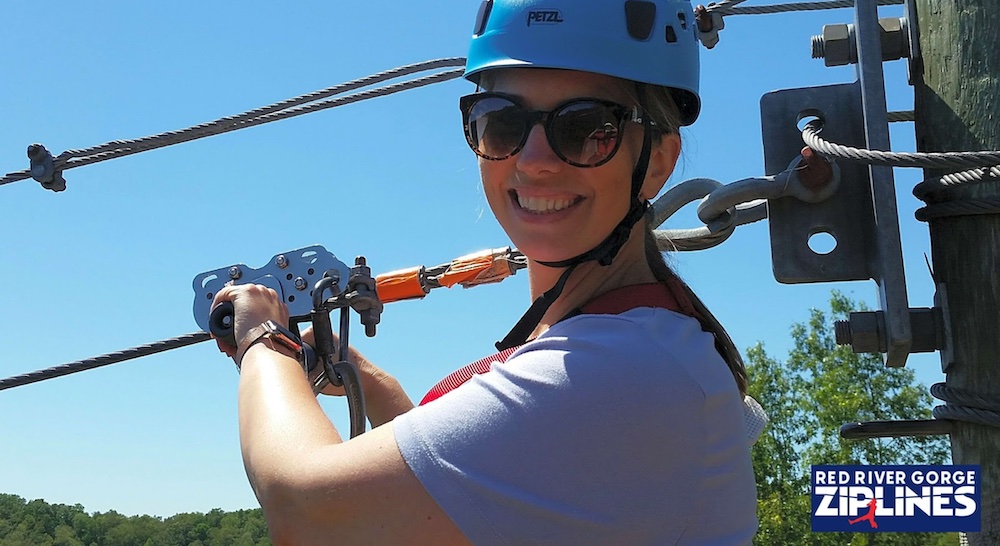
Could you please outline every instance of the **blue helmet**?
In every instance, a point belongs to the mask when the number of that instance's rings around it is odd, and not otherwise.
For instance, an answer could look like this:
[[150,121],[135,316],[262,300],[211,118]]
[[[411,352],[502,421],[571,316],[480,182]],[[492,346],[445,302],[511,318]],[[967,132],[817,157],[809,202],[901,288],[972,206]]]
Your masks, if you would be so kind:
[[681,113],[682,126],[695,122],[700,109],[699,88],[699,54],[698,33],[690,0],[484,0],[480,8],[467,59],[465,78],[477,83],[482,71],[506,67],[533,67],[567,69],[597,73],[634,81],[671,88]]

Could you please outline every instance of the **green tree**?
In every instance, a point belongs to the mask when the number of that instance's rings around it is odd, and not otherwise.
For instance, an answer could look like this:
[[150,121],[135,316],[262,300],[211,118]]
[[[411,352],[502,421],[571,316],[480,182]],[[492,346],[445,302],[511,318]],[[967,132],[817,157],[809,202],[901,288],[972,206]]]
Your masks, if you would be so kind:
[[230,512],[215,509],[206,514],[196,513],[179,514],[167,519],[143,515],[127,517],[115,511],[87,514],[81,505],[51,505],[40,499],[28,501],[16,495],[0,494],[0,546],[268,546],[272,546],[261,509]]
[[935,546],[958,545],[958,534],[902,533],[810,533],[811,506],[809,493],[810,464],[846,465],[851,464],[943,464],[949,460],[947,438],[935,437],[847,440],[838,437],[841,425],[859,421],[930,418],[931,399],[926,390],[916,384],[912,370],[885,368],[879,355],[853,353],[850,348],[836,345],[831,328],[833,320],[845,318],[858,307],[844,295],[834,292],[830,302],[830,313],[812,309],[808,323],[792,325],[791,332],[794,347],[784,362],[769,356],[760,342],[747,351],[747,361],[751,393],[768,412],[770,423],[752,451],[758,490],[760,528],[754,544],[854,545]]

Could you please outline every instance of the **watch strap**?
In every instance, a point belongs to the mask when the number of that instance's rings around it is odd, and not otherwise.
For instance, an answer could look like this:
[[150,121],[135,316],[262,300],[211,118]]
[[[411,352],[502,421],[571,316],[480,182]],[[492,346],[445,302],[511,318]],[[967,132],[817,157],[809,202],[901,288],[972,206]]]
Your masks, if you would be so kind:
[[287,348],[292,352],[297,360],[300,360],[301,348],[301,342],[298,337],[288,330],[271,320],[269,320],[251,329],[239,342],[235,359],[236,364],[238,369],[240,369],[243,356],[253,345],[266,338],[272,337],[278,342],[277,345]]

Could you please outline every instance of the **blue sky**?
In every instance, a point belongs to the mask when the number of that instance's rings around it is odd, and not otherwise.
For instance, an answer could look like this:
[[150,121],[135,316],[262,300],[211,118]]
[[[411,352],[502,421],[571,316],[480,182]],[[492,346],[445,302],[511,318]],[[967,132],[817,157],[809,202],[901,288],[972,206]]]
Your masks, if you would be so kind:
[[[475,250],[508,245],[480,190],[476,162],[461,134],[457,98],[473,86],[459,80],[65,172],[69,190],[55,195],[31,180],[0,187],[1,327],[0,376],[4,377],[198,330],[191,313],[191,280],[201,272],[240,262],[258,266],[280,251],[321,243],[346,262],[362,254],[377,273],[420,264],[435,265]],[[257,1],[207,3],[184,0],[170,3],[103,2],[96,6],[64,1],[6,3],[0,15],[8,23],[0,38],[0,172],[26,169],[25,147],[38,141],[54,152],[186,127],[399,66],[435,58],[464,56],[478,3],[474,0],[333,2],[268,3]],[[256,507],[240,461],[236,425],[236,370],[210,343],[0,393],[0,492],[130,514],[170,515],[177,512]],[[809,37],[825,24],[851,21],[851,9],[815,13],[728,17],[718,48],[702,51],[704,109],[700,121],[684,133],[684,156],[670,184],[699,176],[727,182],[764,173],[758,101],[766,91],[854,81],[853,67],[827,68],[809,57]],[[387,305],[377,337],[351,336],[363,352],[398,377],[413,399],[460,365],[485,355],[530,304],[524,274],[493,286],[435,291],[424,300]],[[789,325],[807,319],[809,307],[824,307],[834,287],[878,307],[874,282],[788,286],[773,281],[766,222],[743,227],[720,248],[671,256],[670,261],[716,313],[742,348],[761,340],[776,357],[787,352]],[[910,306],[931,306],[933,289],[923,256],[930,253],[926,226],[912,218],[919,203],[909,193],[920,172],[897,170],[897,192]],[[886,63],[889,108],[895,110],[913,107],[903,62]],[[922,355],[909,362],[926,385],[942,379],[936,355]],[[893,149],[913,150],[912,123],[892,126]],[[321,402],[342,431],[346,431],[346,406],[341,399]],[[667,227],[696,227],[693,205],[668,222]],[[899,16],[899,6],[880,13]]]

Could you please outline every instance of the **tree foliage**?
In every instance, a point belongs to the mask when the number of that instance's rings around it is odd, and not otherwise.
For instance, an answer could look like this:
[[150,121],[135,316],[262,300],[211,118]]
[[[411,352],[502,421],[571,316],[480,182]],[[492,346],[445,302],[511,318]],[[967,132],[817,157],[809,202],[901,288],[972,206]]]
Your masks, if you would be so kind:
[[750,380],[750,392],[768,412],[770,423],[752,451],[758,490],[760,528],[754,544],[945,546],[958,544],[957,534],[901,533],[810,533],[810,464],[838,465],[945,464],[949,459],[947,438],[935,437],[847,440],[838,437],[842,424],[862,421],[930,418],[931,398],[925,389],[915,383],[913,370],[885,368],[879,355],[853,353],[850,347],[837,346],[831,329],[834,319],[845,319],[850,312],[858,310],[853,301],[835,291],[830,302],[830,313],[812,309],[808,324],[794,324],[790,330],[794,346],[784,363],[771,357],[760,343],[748,350],[747,363]]
[[229,512],[216,509],[206,513],[183,513],[165,519],[144,515],[127,517],[114,511],[88,514],[81,505],[48,504],[43,500],[28,501],[16,495],[0,494],[0,546],[271,546],[265,521],[260,509]]

